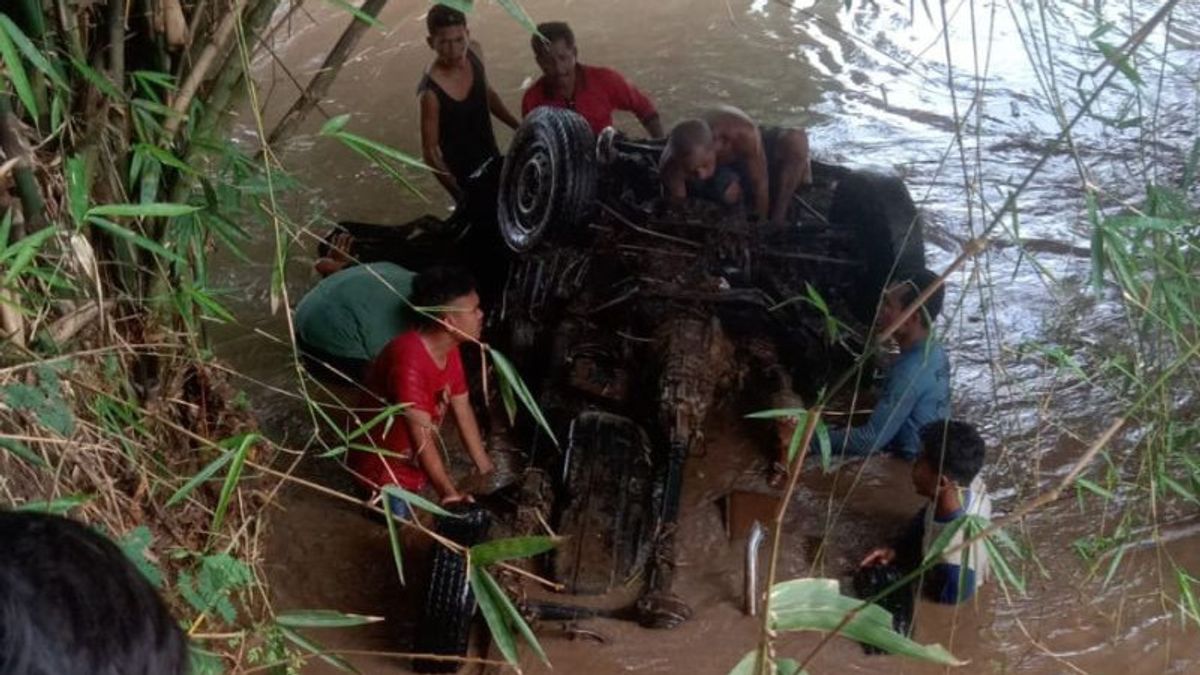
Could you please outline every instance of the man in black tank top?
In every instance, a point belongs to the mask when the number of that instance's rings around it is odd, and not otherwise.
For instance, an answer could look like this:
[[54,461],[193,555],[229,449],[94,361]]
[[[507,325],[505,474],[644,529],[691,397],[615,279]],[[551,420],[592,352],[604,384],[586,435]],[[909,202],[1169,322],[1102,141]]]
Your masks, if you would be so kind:
[[[477,44],[471,42],[463,13],[442,5],[434,5],[429,10],[426,21],[429,34],[427,42],[437,55],[419,84],[418,91],[423,158],[426,163],[437,171],[436,177],[461,208],[474,199],[472,182],[478,182],[478,177],[472,178],[486,162],[500,156],[490,118],[493,114],[514,130],[519,123],[488,83]],[[490,207],[494,211],[494,200]]]

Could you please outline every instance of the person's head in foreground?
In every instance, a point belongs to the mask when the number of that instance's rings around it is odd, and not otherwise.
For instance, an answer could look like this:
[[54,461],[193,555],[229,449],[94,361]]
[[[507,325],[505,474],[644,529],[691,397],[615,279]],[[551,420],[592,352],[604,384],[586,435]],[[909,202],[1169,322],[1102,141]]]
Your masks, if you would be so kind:
[[464,268],[453,266],[438,266],[429,268],[414,279],[412,293],[409,299],[413,306],[422,311],[414,312],[414,322],[422,331],[429,332],[445,331],[457,341],[462,342],[479,339],[482,333],[484,314],[481,308],[475,280]]
[[83,524],[62,517],[30,512],[0,511],[0,673],[7,675],[184,675],[189,671],[185,636],[152,586],[115,544]]
[[921,451],[912,468],[912,480],[917,493],[932,500],[938,499],[944,492],[957,490],[969,486],[982,468],[985,456],[985,443],[972,424],[955,420],[941,420],[925,425],[920,431]]
[[544,74],[560,91],[571,92],[573,88],[578,56],[574,32],[566,22],[547,22],[537,25],[538,34],[531,36],[531,44],[537,64]]

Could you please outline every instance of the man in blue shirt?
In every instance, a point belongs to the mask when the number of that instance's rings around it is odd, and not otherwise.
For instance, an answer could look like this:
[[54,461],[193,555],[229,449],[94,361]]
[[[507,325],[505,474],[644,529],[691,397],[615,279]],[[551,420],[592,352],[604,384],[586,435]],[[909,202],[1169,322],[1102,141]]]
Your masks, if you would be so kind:
[[[858,427],[830,430],[832,455],[845,458],[866,456],[886,450],[911,462],[920,451],[919,431],[925,424],[950,417],[949,361],[944,348],[931,334],[932,324],[940,312],[944,296],[944,289],[940,286],[921,309],[902,323],[892,336],[900,348],[900,355],[887,371],[880,395],[867,423]],[[882,330],[891,325],[916,298],[938,278],[932,271],[921,270],[909,278],[892,285],[885,292],[877,318],[877,328]],[[792,434],[782,429],[779,461],[774,464],[769,481],[772,486],[781,484],[787,475],[787,446]],[[817,450],[814,438],[810,456]]]

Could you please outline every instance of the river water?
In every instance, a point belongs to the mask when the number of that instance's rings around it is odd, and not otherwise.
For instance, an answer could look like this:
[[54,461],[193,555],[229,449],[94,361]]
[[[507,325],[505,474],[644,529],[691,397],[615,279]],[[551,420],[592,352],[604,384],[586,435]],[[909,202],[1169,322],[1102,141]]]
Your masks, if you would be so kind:
[[[1096,82],[1102,59],[1087,37],[1098,25],[1096,10],[1114,26],[1102,39],[1121,44],[1157,7],[1141,2],[928,2],[830,2],[790,4],[781,0],[529,0],[524,6],[536,20],[566,19],[577,29],[581,61],[618,68],[654,98],[666,123],[696,114],[712,102],[735,104],[763,123],[808,126],[815,156],[828,161],[900,172],[926,215],[926,247],[932,269],[945,269],[1030,171],[1059,130],[1056,100],[1070,117]],[[1105,191],[1105,203],[1136,198],[1145,180],[1176,177],[1197,133],[1200,4],[1183,1],[1168,24],[1151,34],[1137,65],[1146,81],[1144,105],[1127,114],[1158,121],[1122,130],[1087,116],[1074,129],[1076,160],[1067,152],[1054,153],[1018,197],[1019,220],[1005,215],[987,251],[951,276],[942,330],[952,358],[955,415],[980,425],[991,445],[985,474],[1001,514],[1057,482],[1115,412],[1112,399],[1033,355],[1025,346],[1041,344],[1072,351],[1086,369],[1122,339],[1123,321],[1111,293],[1093,296],[1080,166]],[[948,646],[974,672],[1200,672],[1200,638],[1182,628],[1169,563],[1200,571],[1200,535],[1194,508],[1171,511],[1158,533],[1130,549],[1106,584],[1107,563],[1094,571],[1077,556],[1071,543],[1112,521],[1113,511],[1069,491],[1013,531],[1030,553],[1016,565],[1028,583],[1024,595],[991,584],[968,606],[919,608],[916,638]],[[716,503],[720,495],[761,469],[763,451],[746,435],[736,401],[714,414],[707,457],[688,463],[677,590],[698,610],[695,620],[672,632],[652,632],[612,621],[587,622],[608,644],[545,625],[543,643],[558,672],[726,673],[753,644],[757,622],[740,615],[740,543],[726,541]],[[426,212],[445,213],[446,202],[431,177],[413,177],[429,202],[416,199],[348,150],[315,135],[324,115],[352,113],[349,130],[419,155],[415,86],[431,55],[424,42],[423,2],[393,2],[379,16],[385,28],[369,32],[301,132],[277,150],[282,164],[308,188],[286,202],[292,217],[320,232],[316,211],[335,219],[399,223]],[[278,606],[321,607],[389,616],[387,625],[317,636],[340,649],[381,652],[402,649],[412,591],[398,590],[383,530],[351,508],[297,487],[283,492],[264,560]],[[885,459],[838,475],[805,477],[788,521],[783,574],[838,576],[915,509],[904,465]],[[297,390],[283,319],[270,313],[270,267],[275,234],[263,230],[247,248],[250,261],[226,261],[214,270],[216,285],[236,289],[228,301],[239,322],[214,329],[219,355],[260,384],[247,384],[268,430],[295,448],[311,436],[304,411],[288,393]],[[309,3],[289,18],[254,64],[268,129],[298,94],[287,73],[307,82],[347,23],[338,9]],[[536,71],[525,32],[494,3],[481,3],[471,18],[472,35],[482,43],[490,81],[514,111]],[[865,657],[854,643],[835,639],[811,663],[810,672],[934,672],[934,668],[893,657]],[[287,267],[291,302],[312,283],[310,240],[300,236]],[[1121,75],[1097,102],[1097,113],[1115,118],[1133,85]],[[403,672],[403,663],[380,655],[354,654],[364,672]],[[335,467],[308,461],[300,472],[330,485],[347,487]],[[782,639],[781,654],[803,658],[818,638],[803,634]],[[244,109],[234,127],[234,139],[253,147],[257,127]],[[1127,439],[1120,439],[1112,456],[1119,465]],[[618,126],[637,132],[636,121],[624,116]],[[502,146],[511,134],[497,125]]]

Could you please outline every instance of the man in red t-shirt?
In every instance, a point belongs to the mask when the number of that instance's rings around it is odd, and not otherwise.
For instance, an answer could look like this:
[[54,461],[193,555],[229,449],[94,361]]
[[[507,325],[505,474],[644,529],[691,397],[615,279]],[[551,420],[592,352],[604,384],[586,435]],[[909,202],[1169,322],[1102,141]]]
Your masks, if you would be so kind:
[[[390,483],[412,492],[420,492],[431,482],[444,505],[468,498],[458,491],[444,464],[436,436],[447,409],[452,411],[462,442],[480,473],[490,473],[495,467],[484,448],[480,431],[470,401],[458,345],[478,340],[484,321],[474,280],[462,269],[436,266],[415,277],[410,303],[437,317],[413,312],[413,322],[420,326],[396,336],[368,366],[365,383],[369,393],[366,408],[403,404],[407,407],[389,423],[377,424],[368,435],[378,452],[352,451],[348,465],[360,481],[374,491]],[[392,510],[407,516],[405,505],[392,503]]]
[[565,22],[549,22],[537,25],[539,35],[532,36],[532,47],[538,64],[544,74],[525,92],[522,102],[522,115],[528,115],[534,108],[545,105],[573,110],[585,118],[595,134],[613,124],[612,114],[614,110],[624,110],[634,114],[651,137],[660,138],[665,134],[658,114],[651,100],[616,71],[608,68],[579,64],[574,33]]

